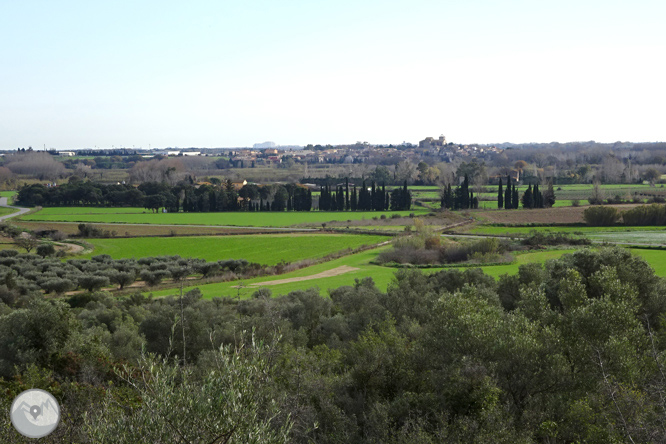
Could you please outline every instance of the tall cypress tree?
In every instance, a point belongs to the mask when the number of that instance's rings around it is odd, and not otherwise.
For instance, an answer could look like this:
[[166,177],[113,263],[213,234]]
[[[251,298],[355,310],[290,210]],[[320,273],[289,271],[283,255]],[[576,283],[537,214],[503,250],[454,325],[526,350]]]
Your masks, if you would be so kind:
[[507,209],[511,209],[512,207],[512,181],[510,175],[507,175],[507,184],[505,192],[504,203],[504,208]]
[[365,180],[363,180],[361,189],[359,191],[358,205],[358,209],[362,211],[367,211],[368,209],[368,193]]
[[522,197],[522,201],[523,207],[524,209],[533,208],[534,206],[533,192],[532,189],[531,184],[529,184],[527,189],[524,193]]
[[411,194],[408,189],[407,186],[407,182],[406,180],[404,181],[402,197],[403,201],[403,209],[408,211],[411,207]]
[[497,205],[500,210],[504,207],[504,199],[503,186],[502,179],[500,176],[499,183],[498,192]]
[[358,206],[357,193],[357,189],[355,185],[354,186],[352,192],[350,205],[351,209],[351,211],[356,211]]
[[517,190],[515,184],[513,184],[512,197],[512,208],[514,209],[518,209],[519,207],[519,195]]
[[372,187],[370,189],[370,202],[372,202],[370,210],[376,210],[377,208],[377,196],[375,188],[375,182],[373,179],[372,183]]
[[350,199],[349,186],[349,182],[348,178],[349,177],[345,178],[345,208],[348,212],[351,208]]
[[467,174],[465,174],[462,186],[461,193],[461,208],[464,209],[469,209],[470,207],[469,184],[469,179]]

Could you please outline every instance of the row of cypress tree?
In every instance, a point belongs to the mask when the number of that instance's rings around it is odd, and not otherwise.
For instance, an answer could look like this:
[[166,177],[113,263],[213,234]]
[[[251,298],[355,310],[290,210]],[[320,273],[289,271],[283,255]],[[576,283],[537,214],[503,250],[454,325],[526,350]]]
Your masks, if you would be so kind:
[[359,190],[354,184],[351,189],[347,178],[344,185],[337,185],[334,192],[331,186],[327,185],[320,187],[319,209],[323,211],[362,211],[409,210],[411,207],[411,192],[408,190],[406,180],[402,188],[395,188],[390,194],[386,191],[385,184],[382,184],[381,188],[372,180],[371,187],[367,187],[365,179]]
[[[533,188],[531,183],[523,194],[522,198],[520,197],[515,183],[509,175],[507,175],[505,188],[501,177],[499,181],[497,201],[498,208],[503,209],[518,209],[522,202],[523,208],[540,208],[551,207],[555,201],[554,191],[550,183],[546,193],[541,192],[537,183]],[[469,178],[465,174],[463,182],[454,190],[449,183],[444,189],[441,195],[440,207],[453,210],[478,208],[479,204],[478,197],[474,195],[473,191],[469,189]]]
[[448,184],[442,193],[440,205],[443,208],[454,210],[467,209],[473,209],[478,208],[479,203],[478,199],[469,188],[469,179],[467,174],[464,177],[463,183],[454,190],[452,190],[451,184]]
[[498,188],[498,208],[511,209],[515,209],[519,208],[519,203],[522,203],[523,207],[531,209],[536,208],[541,208],[552,207],[555,202],[555,197],[552,183],[549,183],[546,192],[542,193],[537,183],[534,187],[530,184],[519,200],[518,193],[515,185],[510,176],[507,176],[507,186],[503,191],[503,185],[501,177]]

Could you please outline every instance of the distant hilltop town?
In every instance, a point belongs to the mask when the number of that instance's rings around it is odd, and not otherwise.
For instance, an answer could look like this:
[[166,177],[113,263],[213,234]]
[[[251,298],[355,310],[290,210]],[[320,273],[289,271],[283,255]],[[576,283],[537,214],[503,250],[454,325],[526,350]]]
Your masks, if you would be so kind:
[[167,148],[157,149],[127,148],[68,150],[66,151],[48,150],[50,154],[62,157],[87,156],[139,156],[145,159],[179,157],[215,157],[222,156],[229,159],[231,166],[242,167],[266,166],[291,162],[313,164],[395,164],[403,160],[415,162],[426,159],[430,162],[451,162],[458,158],[476,158],[483,159],[490,155],[502,153],[503,149],[493,146],[474,144],[465,145],[448,142],[443,134],[436,138],[427,136],[416,145],[406,142],[399,144],[371,144],[367,142],[357,142],[353,144],[332,145],[281,146],[271,141],[254,144],[252,148]]

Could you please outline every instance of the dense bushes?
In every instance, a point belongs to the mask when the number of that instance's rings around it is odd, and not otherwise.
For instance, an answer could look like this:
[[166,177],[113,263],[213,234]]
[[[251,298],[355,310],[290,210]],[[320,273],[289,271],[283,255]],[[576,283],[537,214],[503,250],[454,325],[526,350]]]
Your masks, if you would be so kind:
[[121,289],[130,285],[139,277],[150,286],[156,285],[166,279],[180,280],[190,274],[200,274],[206,278],[222,272],[231,273],[231,278],[248,273],[254,276],[262,267],[244,260],[227,259],[216,262],[207,262],[201,259],[176,256],[147,257],[138,260],[130,259],[113,260],[109,255],[98,255],[89,260],[75,259],[63,262],[47,255],[54,246],[50,245],[48,251],[37,251],[46,255],[20,254],[14,250],[0,250],[0,285],[4,284],[7,292],[6,297],[10,299],[40,289],[47,293],[62,293],[78,289],[90,291],[96,291],[115,283]]
[[655,203],[651,205],[642,205],[619,213],[616,208],[601,206],[587,208],[583,213],[584,221],[591,226],[608,226],[615,225],[621,217],[624,225],[631,226],[659,226],[666,225],[666,205],[662,205]]
[[622,218],[625,225],[643,226],[654,225],[666,225],[666,205],[653,204],[651,205],[646,205],[638,206],[632,209],[624,211],[622,214]]
[[431,236],[423,240],[418,237],[406,237],[398,238],[394,241],[392,249],[379,254],[376,259],[378,263],[390,263],[422,265],[429,264],[441,264],[462,262],[470,260],[475,260],[479,262],[490,262],[502,260],[500,255],[507,251],[507,245],[495,238],[486,238],[468,242],[449,242],[441,245],[438,237]]
[[591,226],[613,226],[619,219],[620,215],[617,209],[613,207],[601,206],[593,206],[584,210],[583,217],[586,223]]
[[[50,442],[169,442],[179,433],[187,439],[229,437],[229,442],[247,442],[250,435],[258,442],[329,443],[431,443],[666,442],[663,421],[666,361],[666,286],[645,261],[624,249],[583,250],[543,264],[522,265],[518,274],[494,279],[477,269],[449,270],[428,274],[402,269],[384,293],[376,288],[370,278],[330,291],[330,298],[321,297],[316,288],[270,299],[270,292],[257,291],[253,297],[242,301],[228,298],[202,300],[199,292],[153,300],[137,295],[116,299],[101,293],[77,295],[65,303],[28,295],[14,304],[0,306],[0,375],[4,377],[0,409],[8,410],[14,396],[28,387],[51,390],[62,404],[63,417]],[[8,415],[0,415],[4,442],[24,442],[9,424]],[[105,257],[95,263],[110,264]]]
[[529,234],[529,236],[521,240],[521,244],[531,246],[546,246],[569,245],[590,245],[592,241],[584,237],[575,237],[565,233],[557,232],[553,233],[533,230]]

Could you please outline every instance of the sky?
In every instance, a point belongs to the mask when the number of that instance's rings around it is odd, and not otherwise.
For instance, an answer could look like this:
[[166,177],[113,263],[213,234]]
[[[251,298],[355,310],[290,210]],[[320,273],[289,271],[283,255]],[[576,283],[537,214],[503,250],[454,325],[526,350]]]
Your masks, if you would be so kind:
[[441,135],[455,143],[666,141],[666,33],[663,29],[666,0],[448,0],[372,1],[322,0],[106,1],[0,0],[0,150],[22,147],[66,149],[129,147],[240,147],[271,140],[280,145],[412,142]]

